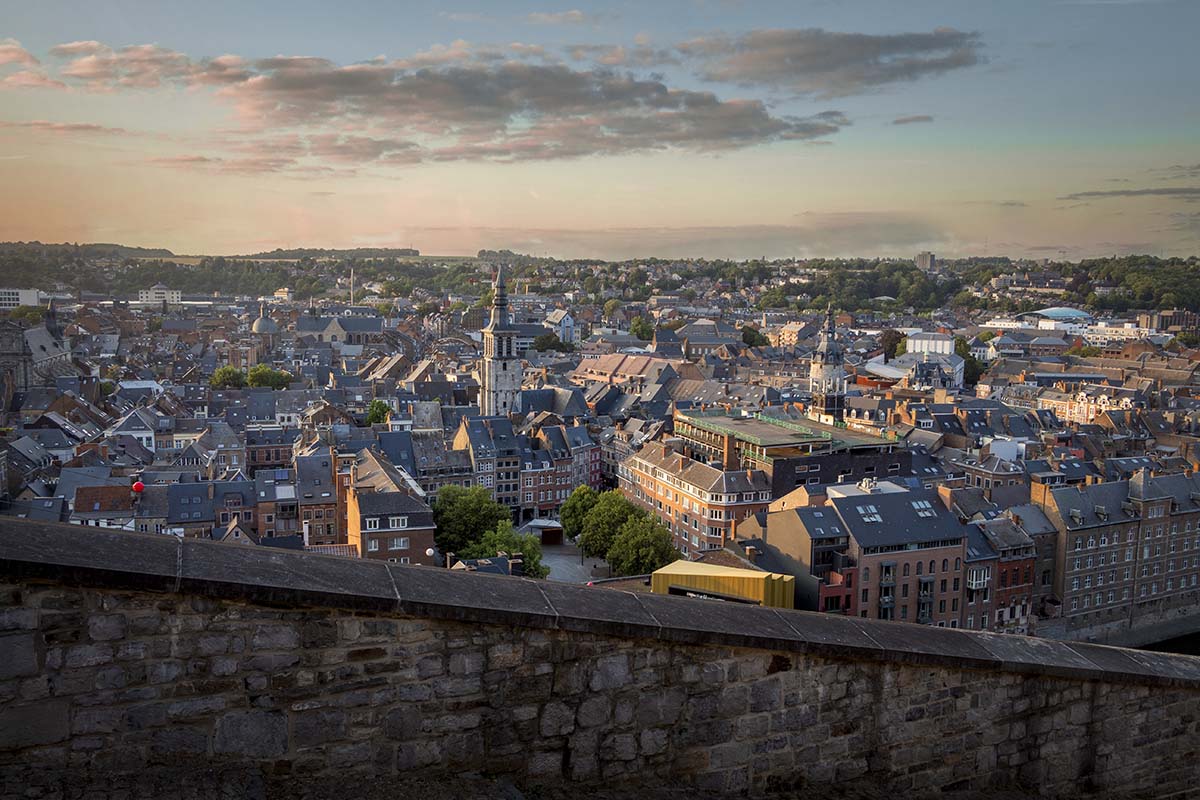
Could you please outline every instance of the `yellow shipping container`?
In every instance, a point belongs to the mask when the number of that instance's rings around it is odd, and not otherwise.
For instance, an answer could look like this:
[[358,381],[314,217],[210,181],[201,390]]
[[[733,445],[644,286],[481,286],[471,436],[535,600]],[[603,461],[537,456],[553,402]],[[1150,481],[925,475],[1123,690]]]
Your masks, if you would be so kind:
[[790,609],[794,608],[794,577],[789,575],[729,567],[724,567],[681,560],[667,565],[651,574],[651,589],[652,593],[699,597]]

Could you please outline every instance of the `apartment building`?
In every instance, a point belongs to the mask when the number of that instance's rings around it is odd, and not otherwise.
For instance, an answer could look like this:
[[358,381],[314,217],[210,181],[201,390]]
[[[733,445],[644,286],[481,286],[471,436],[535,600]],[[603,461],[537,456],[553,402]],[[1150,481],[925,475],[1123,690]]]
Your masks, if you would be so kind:
[[680,440],[646,442],[644,447],[621,463],[618,476],[620,488],[625,496],[657,517],[673,533],[675,546],[689,559],[709,550],[721,549],[733,533],[738,523],[768,508],[771,498],[770,478],[762,470],[750,469],[727,470],[684,455]]
[[1159,619],[1177,609],[1193,607],[1200,599],[1200,476],[1193,474],[1154,475],[1145,467],[1126,480],[1056,488],[1051,484],[1034,484],[1034,502],[1039,503],[1058,531],[1055,586],[1067,632],[1082,627],[1094,628],[1112,623],[1136,626],[1139,620]]
[[434,527],[432,511],[415,480],[401,469],[392,464],[382,454],[364,448],[358,453],[350,470],[350,479],[347,496],[347,543],[354,547],[362,558],[392,561],[396,563],[434,565],[437,559],[425,553],[434,547]]

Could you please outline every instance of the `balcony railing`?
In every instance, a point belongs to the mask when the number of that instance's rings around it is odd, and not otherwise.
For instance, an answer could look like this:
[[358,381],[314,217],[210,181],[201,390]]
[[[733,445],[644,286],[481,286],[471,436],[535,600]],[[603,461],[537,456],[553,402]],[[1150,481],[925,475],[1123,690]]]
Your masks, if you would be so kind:
[[979,590],[985,588],[989,580],[985,577],[971,577],[969,576],[966,582],[967,588],[973,590]]
[[895,585],[895,573],[883,573],[880,577],[880,586],[890,586]]
[[879,598],[879,603],[882,608],[893,608],[895,604],[895,599],[894,595],[886,595]]

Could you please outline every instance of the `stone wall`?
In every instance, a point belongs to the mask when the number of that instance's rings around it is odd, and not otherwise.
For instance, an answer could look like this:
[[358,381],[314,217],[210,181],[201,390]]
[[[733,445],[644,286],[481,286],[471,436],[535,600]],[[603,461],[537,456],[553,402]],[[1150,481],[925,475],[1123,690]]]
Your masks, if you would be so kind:
[[1185,796],[1194,791],[1200,744],[1200,658],[863,620],[223,545],[147,535],[18,523],[0,526],[0,797],[297,797],[333,786],[348,797],[419,778],[452,790],[466,773],[501,777],[526,790],[572,793],[633,787],[644,798],[682,786],[690,797],[729,795],[919,795],[938,791],[1039,793],[1046,796]]

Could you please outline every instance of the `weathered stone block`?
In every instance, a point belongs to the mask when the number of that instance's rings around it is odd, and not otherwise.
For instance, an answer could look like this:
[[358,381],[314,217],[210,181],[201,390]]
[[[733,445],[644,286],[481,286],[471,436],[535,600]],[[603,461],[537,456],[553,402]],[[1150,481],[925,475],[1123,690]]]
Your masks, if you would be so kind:
[[621,654],[599,658],[596,662],[590,680],[590,687],[593,692],[622,688],[630,682],[631,676],[628,656]]
[[76,669],[110,663],[113,659],[113,650],[111,646],[106,644],[99,644],[95,645],[78,645],[67,649],[65,657],[65,666],[69,669]]
[[273,758],[281,756],[288,751],[288,734],[286,717],[282,712],[254,710],[227,714],[218,719],[213,742],[213,752],[221,754],[238,754],[252,758]]
[[418,738],[422,733],[424,717],[419,708],[413,705],[406,705],[391,710],[384,719],[384,732],[390,738],[398,740],[408,740]]
[[300,644],[300,635],[291,625],[260,625],[254,629],[254,636],[251,640],[251,647],[257,650],[291,650]]
[[343,738],[346,732],[347,716],[345,712],[337,709],[320,709],[292,715],[292,743],[297,747],[317,746]]
[[577,716],[578,724],[582,727],[595,727],[605,724],[611,718],[611,703],[606,695],[594,695],[587,698],[580,704]]
[[88,619],[88,634],[90,639],[95,642],[106,641],[111,641],[124,638],[126,631],[126,621],[124,616],[120,614],[93,614]]
[[0,710],[0,750],[17,750],[28,747],[50,744],[62,741],[70,735],[69,706],[67,700],[47,700],[28,705],[12,706]]
[[18,633],[0,636],[0,680],[4,680],[37,674],[39,670],[36,636],[34,633]]
[[226,706],[225,698],[219,695],[214,696],[204,696],[186,699],[170,703],[167,709],[167,715],[172,719],[188,718],[212,714],[224,710]]
[[569,734],[575,729],[575,711],[569,706],[560,702],[549,702],[544,707],[541,715],[540,730],[543,737],[551,737]]

